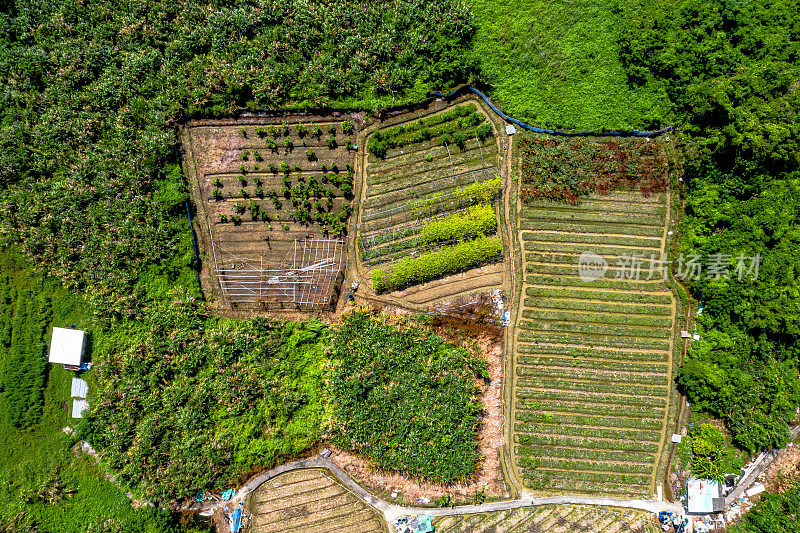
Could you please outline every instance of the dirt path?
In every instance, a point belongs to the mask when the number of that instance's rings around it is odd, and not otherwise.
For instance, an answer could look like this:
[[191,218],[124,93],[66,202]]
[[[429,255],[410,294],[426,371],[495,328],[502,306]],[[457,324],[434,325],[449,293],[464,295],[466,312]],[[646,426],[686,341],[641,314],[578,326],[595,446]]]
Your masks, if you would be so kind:
[[298,469],[318,468],[327,469],[346,487],[366,503],[381,513],[390,525],[396,517],[406,515],[416,516],[426,514],[436,517],[441,516],[472,514],[515,509],[526,507],[559,504],[579,504],[639,509],[656,513],[665,509],[682,515],[684,511],[682,505],[665,502],[659,502],[651,500],[620,499],[589,497],[566,496],[535,498],[526,498],[482,504],[440,508],[399,506],[383,501],[369,493],[354,481],[331,460],[322,456],[317,456],[312,458],[284,464],[265,472],[251,480],[239,489],[231,500],[226,502],[215,502],[202,506],[204,510],[216,510],[226,505],[232,508],[265,482],[281,474]]

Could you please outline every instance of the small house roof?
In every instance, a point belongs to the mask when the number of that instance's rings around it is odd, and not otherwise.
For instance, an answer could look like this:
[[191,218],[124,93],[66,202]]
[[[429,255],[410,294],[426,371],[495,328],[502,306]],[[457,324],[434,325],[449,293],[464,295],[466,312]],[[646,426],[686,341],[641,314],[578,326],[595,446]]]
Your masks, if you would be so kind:
[[715,481],[706,479],[690,478],[687,483],[688,504],[687,509],[690,514],[703,514],[716,512],[721,498],[721,492],[719,483]]
[[88,402],[84,399],[73,399],[72,408],[72,418],[82,418],[82,414],[84,410],[88,407]]
[[53,363],[77,366],[81,365],[81,360],[84,350],[85,336],[85,332],[81,330],[55,327],[53,329],[50,348],[49,362]]
[[73,377],[71,387],[71,397],[76,398],[86,398],[88,390],[88,385],[85,380],[81,379],[82,378]]

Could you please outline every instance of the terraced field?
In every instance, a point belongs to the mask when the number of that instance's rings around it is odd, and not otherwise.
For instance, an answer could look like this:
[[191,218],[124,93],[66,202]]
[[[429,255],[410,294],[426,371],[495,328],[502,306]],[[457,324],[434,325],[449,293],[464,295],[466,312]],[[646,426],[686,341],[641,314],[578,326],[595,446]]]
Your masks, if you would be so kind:
[[382,533],[386,531],[381,517],[369,506],[320,470],[304,469],[282,474],[265,483],[250,495],[247,503],[248,513],[251,517],[246,526],[247,533],[256,533],[280,531],[290,531],[295,533],[329,531],[360,533]]
[[[515,467],[528,488],[539,491],[646,497],[653,495],[655,471],[665,435],[671,363],[674,305],[672,296],[664,282],[661,259],[666,235],[666,193],[644,197],[638,192],[612,192],[605,195],[593,194],[576,204],[531,199],[522,204],[517,222],[524,256],[524,285],[514,338],[514,422],[513,447]],[[593,252],[609,265],[603,276],[589,282],[579,277],[579,255],[585,251]]]
[[[184,165],[190,183],[198,220],[196,227],[212,281],[205,288],[233,307],[268,306],[272,309],[327,306],[332,303],[334,282],[345,271],[346,255],[343,237],[351,211],[353,185],[356,123],[348,120],[309,120],[301,122],[279,122],[273,119],[250,119],[190,122],[183,130],[182,141],[186,154]],[[287,270],[313,267],[304,274],[281,275]]]
[[612,533],[640,533],[660,531],[653,514],[639,510],[569,505],[530,507],[513,510],[481,514],[444,517],[434,521],[435,531],[445,533],[493,533],[497,532],[510,533],[554,533],[579,532]]
[[[496,195],[500,185],[498,173],[498,147],[493,125],[478,103],[469,102],[428,113],[417,120],[389,125],[371,134],[367,141],[368,153],[365,158],[365,184],[358,227],[359,269],[370,279],[375,292],[391,292],[400,297],[409,297],[415,303],[425,303],[426,295],[419,295],[418,285],[440,279],[432,287],[431,299],[441,299],[456,293],[499,285],[502,281],[502,246],[497,235]],[[441,278],[473,268],[478,276],[457,276],[442,282]]]

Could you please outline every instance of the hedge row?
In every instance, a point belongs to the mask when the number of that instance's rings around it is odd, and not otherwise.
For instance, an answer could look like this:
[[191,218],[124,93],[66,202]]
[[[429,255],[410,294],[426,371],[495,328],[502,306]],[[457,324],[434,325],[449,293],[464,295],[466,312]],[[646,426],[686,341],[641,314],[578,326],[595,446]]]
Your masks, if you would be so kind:
[[482,181],[476,181],[462,188],[453,191],[449,193],[443,193],[437,192],[427,195],[425,198],[409,202],[411,208],[415,214],[427,213],[431,205],[450,197],[463,200],[470,200],[474,203],[484,204],[489,203],[500,188],[501,182],[501,177],[497,174],[494,178]]
[[602,362],[602,360],[664,362],[667,358],[667,354],[663,352],[654,353],[637,351],[614,350],[597,348],[587,349],[580,349],[567,346],[541,346],[529,344],[518,344],[516,349],[519,354],[550,355],[561,355],[570,357],[577,359]]
[[458,240],[468,237],[479,235],[487,235],[495,233],[497,228],[497,217],[491,203],[474,205],[465,212],[452,215],[443,219],[433,221],[424,228],[420,234],[419,240],[424,244],[450,240]]
[[590,311],[574,312],[548,309],[527,309],[522,312],[526,318],[548,320],[570,321],[620,325],[661,327],[666,328],[670,328],[672,324],[671,317],[658,317],[643,315],[631,315],[621,314],[601,313]]
[[450,274],[479,266],[489,261],[502,259],[502,243],[499,237],[488,237],[484,236],[472,241],[464,242],[416,257],[408,257],[385,269],[375,269],[371,271],[372,284],[376,292],[394,290],[421,283]]
[[655,396],[628,396],[610,395],[601,391],[596,393],[592,391],[584,392],[577,392],[573,390],[527,390],[518,388],[515,396],[519,399],[531,399],[539,401],[582,401],[588,403],[608,403],[621,406],[643,406],[663,409],[666,404],[666,398]]

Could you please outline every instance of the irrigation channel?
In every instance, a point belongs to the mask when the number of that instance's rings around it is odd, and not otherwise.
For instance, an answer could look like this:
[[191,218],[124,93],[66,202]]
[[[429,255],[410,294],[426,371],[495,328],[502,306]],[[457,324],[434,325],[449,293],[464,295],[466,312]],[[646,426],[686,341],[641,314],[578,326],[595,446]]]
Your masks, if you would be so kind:
[[561,504],[590,505],[639,509],[655,513],[662,511],[670,511],[679,515],[684,515],[684,508],[679,504],[665,501],[626,499],[618,499],[582,496],[560,496],[533,498],[526,498],[473,505],[467,505],[438,508],[401,506],[381,500],[368,492],[351,478],[330,459],[321,454],[312,458],[287,463],[276,467],[255,477],[236,491],[235,495],[228,501],[211,502],[203,505],[200,510],[215,510],[227,505],[233,507],[264,483],[281,474],[298,469],[326,469],[359,498],[383,515],[384,519],[390,524],[399,516],[417,516],[425,514],[436,517],[473,514],[517,509],[527,507]]

